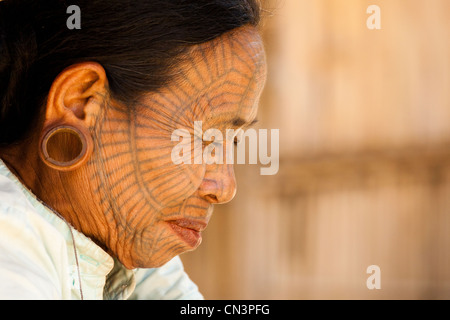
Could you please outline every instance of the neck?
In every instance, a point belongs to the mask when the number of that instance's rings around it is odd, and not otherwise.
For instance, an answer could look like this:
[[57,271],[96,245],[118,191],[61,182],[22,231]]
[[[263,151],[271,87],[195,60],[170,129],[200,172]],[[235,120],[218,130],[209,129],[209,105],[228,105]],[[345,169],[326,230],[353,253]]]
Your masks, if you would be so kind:
[[29,147],[36,144],[29,143],[15,146],[1,150],[0,157],[11,172],[18,178],[21,183],[33,193],[36,197],[58,213],[77,230],[92,238],[98,244],[103,247],[100,241],[96,241],[101,238],[101,232],[105,232],[104,227],[106,224],[101,221],[97,221],[96,217],[103,216],[94,213],[100,208],[91,207],[93,203],[101,203],[96,201],[91,201],[96,197],[89,191],[93,189],[89,184],[89,179],[84,178],[86,175],[87,166],[83,166],[76,170],[67,172],[61,172],[47,166],[41,161],[37,148]]
[[111,226],[112,222],[108,220],[101,205],[105,206],[100,196],[93,191],[98,189],[99,180],[90,179],[94,174],[89,171],[90,167],[86,164],[73,171],[64,172],[48,167],[40,158],[37,148],[29,147],[39,143],[31,143],[27,145],[18,146],[0,151],[0,156],[6,165],[29,190],[42,202],[55,211],[77,230],[92,239],[95,243],[112,256],[117,256],[120,248],[115,232],[110,232],[116,228]]
[[41,176],[41,169],[38,164],[39,160],[39,156],[37,151],[30,147],[33,143],[21,143],[23,144],[11,146],[0,151],[0,157],[11,172],[17,177],[20,182],[37,195],[36,191],[42,189],[42,180],[37,177]]

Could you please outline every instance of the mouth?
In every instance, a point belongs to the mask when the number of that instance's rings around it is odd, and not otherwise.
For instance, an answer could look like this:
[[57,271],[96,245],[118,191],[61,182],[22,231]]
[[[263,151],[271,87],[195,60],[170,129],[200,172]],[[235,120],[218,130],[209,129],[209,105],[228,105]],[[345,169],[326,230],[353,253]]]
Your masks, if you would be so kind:
[[201,242],[202,238],[200,233],[207,227],[207,222],[199,220],[186,219],[182,219],[172,220],[166,221],[174,232],[186,243],[193,248],[197,247]]

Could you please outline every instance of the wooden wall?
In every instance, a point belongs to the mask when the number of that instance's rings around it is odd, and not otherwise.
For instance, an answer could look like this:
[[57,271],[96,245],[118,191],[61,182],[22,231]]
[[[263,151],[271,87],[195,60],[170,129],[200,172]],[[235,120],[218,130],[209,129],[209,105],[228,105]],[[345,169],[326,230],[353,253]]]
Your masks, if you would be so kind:
[[[236,165],[238,194],[230,204],[217,206],[201,246],[195,251],[181,255],[186,269],[208,299],[450,299],[450,0],[272,0],[267,2],[268,8],[276,8],[266,20],[264,30],[269,66],[269,76],[259,111],[260,128],[280,128],[280,170],[276,176],[260,176],[258,165]],[[381,8],[381,30],[368,30],[366,8],[373,3]],[[368,290],[366,267],[376,264],[381,268],[381,290]]]

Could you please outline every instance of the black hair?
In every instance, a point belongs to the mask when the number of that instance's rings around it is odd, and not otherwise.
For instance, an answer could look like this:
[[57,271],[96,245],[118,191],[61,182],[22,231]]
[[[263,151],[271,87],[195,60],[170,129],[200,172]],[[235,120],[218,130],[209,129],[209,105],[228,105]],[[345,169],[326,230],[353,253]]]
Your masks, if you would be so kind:
[[[54,80],[63,69],[78,62],[94,61],[99,63],[104,67],[108,80],[111,97],[123,102],[135,101],[143,93],[157,90],[170,81],[177,62],[190,46],[207,42],[229,31],[245,25],[258,25],[260,18],[260,8],[257,0],[91,0],[74,1],[54,0],[2,0],[0,4],[0,146],[6,146],[26,138],[38,124],[47,95]],[[81,12],[81,29],[69,29],[66,24],[69,16],[66,9],[71,5],[77,5]]]

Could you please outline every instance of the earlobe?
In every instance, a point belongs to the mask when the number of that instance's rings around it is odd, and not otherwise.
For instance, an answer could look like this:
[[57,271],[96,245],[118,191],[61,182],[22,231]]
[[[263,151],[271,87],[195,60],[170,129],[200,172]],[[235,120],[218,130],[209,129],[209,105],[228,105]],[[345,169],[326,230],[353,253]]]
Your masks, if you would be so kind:
[[71,171],[80,167],[86,163],[90,156],[93,150],[93,143],[91,135],[87,132],[84,132],[77,128],[67,125],[59,125],[48,129],[42,136],[39,147],[39,154],[42,161],[48,166],[59,171]]

